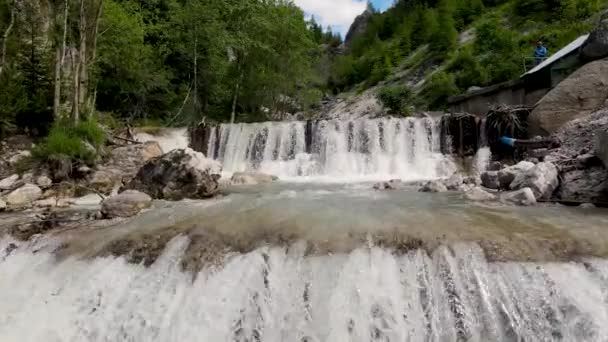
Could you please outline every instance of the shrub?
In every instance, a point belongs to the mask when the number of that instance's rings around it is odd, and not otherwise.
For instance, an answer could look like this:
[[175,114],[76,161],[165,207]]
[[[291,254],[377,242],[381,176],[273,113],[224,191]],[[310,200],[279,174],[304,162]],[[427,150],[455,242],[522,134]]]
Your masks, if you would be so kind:
[[386,86],[380,89],[377,94],[378,98],[391,114],[399,114],[410,115],[410,106],[412,99],[413,95],[411,90],[406,86],[400,86]]
[[103,145],[105,141],[105,134],[102,128],[93,120],[81,122],[75,126],[64,123],[55,124],[51,129],[48,136],[33,151],[33,157],[41,161],[47,161],[58,156],[64,156],[70,159],[74,163],[93,165],[98,155],[98,151]]
[[447,106],[447,99],[451,96],[458,94],[458,89],[455,83],[453,75],[447,73],[443,71],[440,71],[433,74],[427,78],[422,94],[428,104],[430,109],[445,109]]

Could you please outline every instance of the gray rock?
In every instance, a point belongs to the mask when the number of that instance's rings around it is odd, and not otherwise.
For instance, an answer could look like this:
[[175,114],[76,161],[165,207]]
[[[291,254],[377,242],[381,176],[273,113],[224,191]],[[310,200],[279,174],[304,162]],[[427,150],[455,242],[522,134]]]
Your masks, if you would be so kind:
[[25,185],[11,192],[6,198],[7,203],[12,206],[17,206],[26,205],[31,203],[39,199],[42,195],[42,190],[38,186],[31,184],[25,184]]
[[404,183],[400,180],[396,179],[386,182],[382,182],[374,184],[373,189],[378,190],[398,190],[403,188],[404,187]]
[[41,200],[38,200],[33,203],[34,207],[45,208],[53,207],[57,206],[58,202],[58,199],[55,197],[49,197],[49,198]]
[[13,185],[19,180],[19,175],[15,174],[12,175],[0,181],[0,190],[8,190],[12,189]]
[[117,184],[122,185],[122,171],[115,169],[108,168],[100,170],[94,172],[89,182],[89,186],[94,189],[100,192],[105,194],[109,194],[114,188]]
[[591,203],[608,203],[608,171],[604,168],[600,166],[596,166],[588,169],[575,169],[561,173],[561,183],[558,190],[555,195],[555,200],[568,202]]
[[423,185],[421,189],[419,189],[419,192],[427,192],[434,193],[447,192],[448,190],[446,186],[441,181],[437,180],[432,180],[434,181],[430,181]]
[[549,135],[558,131],[563,125],[572,120],[584,117],[603,107],[608,95],[608,60],[598,60],[584,65],[556,86],[538,102],[528,119],[530,135]]
[[598,164],[600,161],[595,155],[588,153],[580,155],[576,157],[576,159],[580,166],[583,167],[593,166],[594,164]]
[[475,187],[465,192],[465,198],[472,201],[491,201],[496,199],[496,196],[478,187]]
[[606,168],[608,168],[608,130],[599,130],[597,138],[595,144],[595,152],[596,156],[602,160]]
[[7,204],[4,200],[0,199],[0,211],[5,210],[7,206]]
[[490,163],[487,169],[487,171],[498,171],[502,169],[502,163],[498,161],[494,161]]
[[152,198],[146,194],[135,190],[128,190],[118,195],[113,196],[103,201],[101,211],[105,218],[128,217],[135,216],[142,210],[150,207],[152,203]]
[[192,199],[203,199],[213,197],[219,193],[219,186],[218,181],[221,175],[209,173],[209,169],[204,170],[197,166],[200,161],[193,163],[194,157],[184,150],[177,149],[170,152],[158,158],[152,159],[141,168],[133,180],[126,185],[124,189],[134,189],[148,194],[156,199],[179,200],[187,198]]
[[52,181],[49,177],[42,175],[44,176],[39,176],[36,180],[36,184],[42,189],[46,189],[50,187],[52,185]]
[[595,28],[591,33],[589,37],[583,44],[580,51],[580,54],[583,59],[589,60],[593,60],[603,58],[608,56],[608,15],[604,14],[598,24]]
[[525,188],[531,188],[537,200],[544,199],[550,199],[559,184],[558,171],[556,167],[552,163],[544,162],[536,165],[532,168],[524,172],[517,174],[513,182],[511,183],[510,188],[514,190],[519,190]]
[[499,189],[500,187],[498,176],[498,171],[486,171],[481,174],[481,184],[485,187],[491,189]]
[[501,195],[500,199],[502,202],[514,204],[524,206],[528,206],[536,204],[537,202],[536,198],[532,189],[528,188],[523,188],[518,190],[510,192],[505,193]]
[[583,209],[593,209],[597,207],[594,204],[590,203],[584,203],[579,206],[579,207]]
[[446,186],[448,190],[453,191],[458,191],[460,187],[464,182],[464,178],[458,173],[456,173],[446,180],[444,181],[444,185]]
[[29,173],[26,173],[21,176],[21,180],[25,183],[34,183],[34,178],[33,174],[28,172]]
[[515,180],[516,176],[533,168],[536,165],[528,161],[523,161],[515,165],[507,167],[503,169],[498,172],[498,177],[499,187],[502,189],[510,189],[511,183]]
[[278,177],[271,175],[258,172],[235,172],[231,178],[231,184],[236,185],[249,185],[264,184],[273,182],[279,179]]

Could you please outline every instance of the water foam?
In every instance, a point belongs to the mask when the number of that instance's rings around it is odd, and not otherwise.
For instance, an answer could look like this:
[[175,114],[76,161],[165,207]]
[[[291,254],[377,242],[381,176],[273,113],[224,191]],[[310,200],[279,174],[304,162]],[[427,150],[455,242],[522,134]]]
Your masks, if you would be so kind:
[[47,252],[24,247],[6,253],[10,240],[0,240],[0,335],[3,341],[275,341],[540,341],[600,341],[608,339],[608,261],[593,259],[580,263],[488,263],[476,245],[457,245],[450,248],[442,247],[431,255],[416,250],[401,256],[377,247],[361,248],[350,253],[319,256],[306,256],[305,249],[297,244],[289,248],[270,247],[231,256],[220,267],[202,270],[195,279],[181,271],[180,260],[189,242],[185,237],[178,237],[171,242],[161,257],[150,268],[126,263],[123,258],[102,258],[86,261],[71,258],[60,262]]
[[445,175],[444,163],[446,159],[440,152],[440,131],[439,122],[429,118],[384,118],[380,119],[362,119],[350,121],[316,121],[307,131],[306,122],[269,122],[250,124],[222,124],[218,130],[213,130],[208,145],[209,156],[213,156],[223,163],[224,171],[228,173],[248,171],[258,171],[279,176],[283,179],[331,179],[343,181],[358,180],[372,180],[397,178],[409,180],[438,178]]

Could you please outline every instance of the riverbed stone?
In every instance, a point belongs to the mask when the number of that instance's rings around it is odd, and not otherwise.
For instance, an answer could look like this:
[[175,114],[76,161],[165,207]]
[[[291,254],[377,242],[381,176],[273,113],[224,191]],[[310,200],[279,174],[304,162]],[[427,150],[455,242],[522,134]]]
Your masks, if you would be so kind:
[[7,204],[4,200],[0,199],[0,211],[2,211],[6,209],[7,205]]
[[442,181],[438,180],[432,180],[434,181],[429,181],[420,188],[419,192],[437,193],[446,192],[448,191],[448,189],[444,183]]
[[25,185],[13,191],[7,195],[6,200],[9,205],[14,206],[26,205],[31,203],[39,199],[42,195],[42,190],[38,186],[31,184],[25,184]]
[[33,204],[34,207],[42,208],[46,208],[53,207],[57,206],[58,200],[56,197],[53,196],[45,199],[35,201]]
[[550,199],[559,184],[558,169],[551,163],[547,162],[543,162],[536,165],[532,168],[524,172],[517,174],[517,175],[509,187],[513,190],[519,190],[525,188],[531,188],[537,200],[546,199]]
[[531,188],[523,188],[518,190],[510,192],[503,193],[500,198],[502,202],[514,204],[524,206],[528,206],[536,204],[537,202],[534,192]]
[[498,171],[486,171],[481,174],[481,184],[485,187],[491,189],[499,189],[500,187],[498,176]]
[[53,183],[51,179],[48,177],[44,175],[41,176],[40,176],[36,179],[36,183],[41,189],[45,189],[49,188],[52,184]]
[[[203,199],[213,197],[219,193],[219,186],[218,181],[221,175],[211,173],[209,169],[205,170],[201,169],[199,160],[194,164],[195,159],[191,154],[182,149],[176,149],[158,158],[152,159],[141,168],[131,182],[129,182],[123,189],[131,189],[140,191],[148,194],[156,199],[176,200],[189,199]],[[209,165],[214,164],[210,162]]]
[[104,194],[108,194],[115,188],[117,184],[121,185],[122,179],[122,173],[120,170],[111,168],[103,168],[105,169],[98,170],[93,173],[89,182],[89,186],[94,189]]
[[12,189],[13,185],[19,180],[19,175],[15,174],[1,180],[0,183],[0,190],[8,190]]
[[271,175],[259,172],[235,172],[231,178],[231,184],[236,185],[249,185],[264,184],[273,182],[279,179],[278,177]]
[[499,185],[501,189],[510,189],[510,185],[515,179],[517,175],[521,173],[526,172],[531,169],[535,166],[535,164],[527,161],[523,161],[515,165],[507,167],[503,169],[498,172],[498,179]]
[[496,196],[484,190],[479,187],[475,187],[465,192],[465,198],[472,201],[491,201],[496,199]]
[[454,173],[451,177],[444,181],[444,184],[449,191],[458,191],[460,187],[460,186],[464,184],[464,179],[462,175],[458,173]]
[[135,216],[142,210],[150,207],[152,203],[152,198],[147,194],[134,190],[127,190],[120,194],[106,199],[102,202],[102,207],[101,211],[106,218],[112,218],[123,217],[123,218]]

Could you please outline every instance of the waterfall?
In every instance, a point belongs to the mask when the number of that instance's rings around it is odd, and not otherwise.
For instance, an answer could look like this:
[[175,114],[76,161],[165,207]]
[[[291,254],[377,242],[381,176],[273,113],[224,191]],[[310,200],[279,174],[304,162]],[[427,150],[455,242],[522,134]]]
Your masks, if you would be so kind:
[[222,124],[219,129],[212,130],[208,145],[208,155],[213,156],[223,163],[224,172],[229,173],[248,171],[258,171],[275,175],[284,178],[309,177],[323,177],[331,179],[349,180],[398,178],[405,179],[423,179],[443,177],[445,157],[440,154],[440,123],[430,118],[384,118],[382,119],[361,119],[349,121],[285,122],[269,122],[249,124]]
[[90,261],[71,258],[59,261],[47,252],[21,248],[4,254],[11,246],[0,238],[0,335],[3,342],[38,341],[258,341],[262,342],[378,341],[605,341],[608,337],[608,261],[589,258],[582,263],[488,263],[481,248],[474,245],[457,245],[450,248],[442,247],[431,254],[419,250],[400,255],[378,247],[361,248],[346,254],[307,256],[304,246],[262,248],[246,254],[236,254],[219,266],[202,270],[196,278],[181,271],[180,260],[188,245],[187,238],[178,237],[171,242],[161,257],[150,268],[126,263],[123,258],[100,258]]

